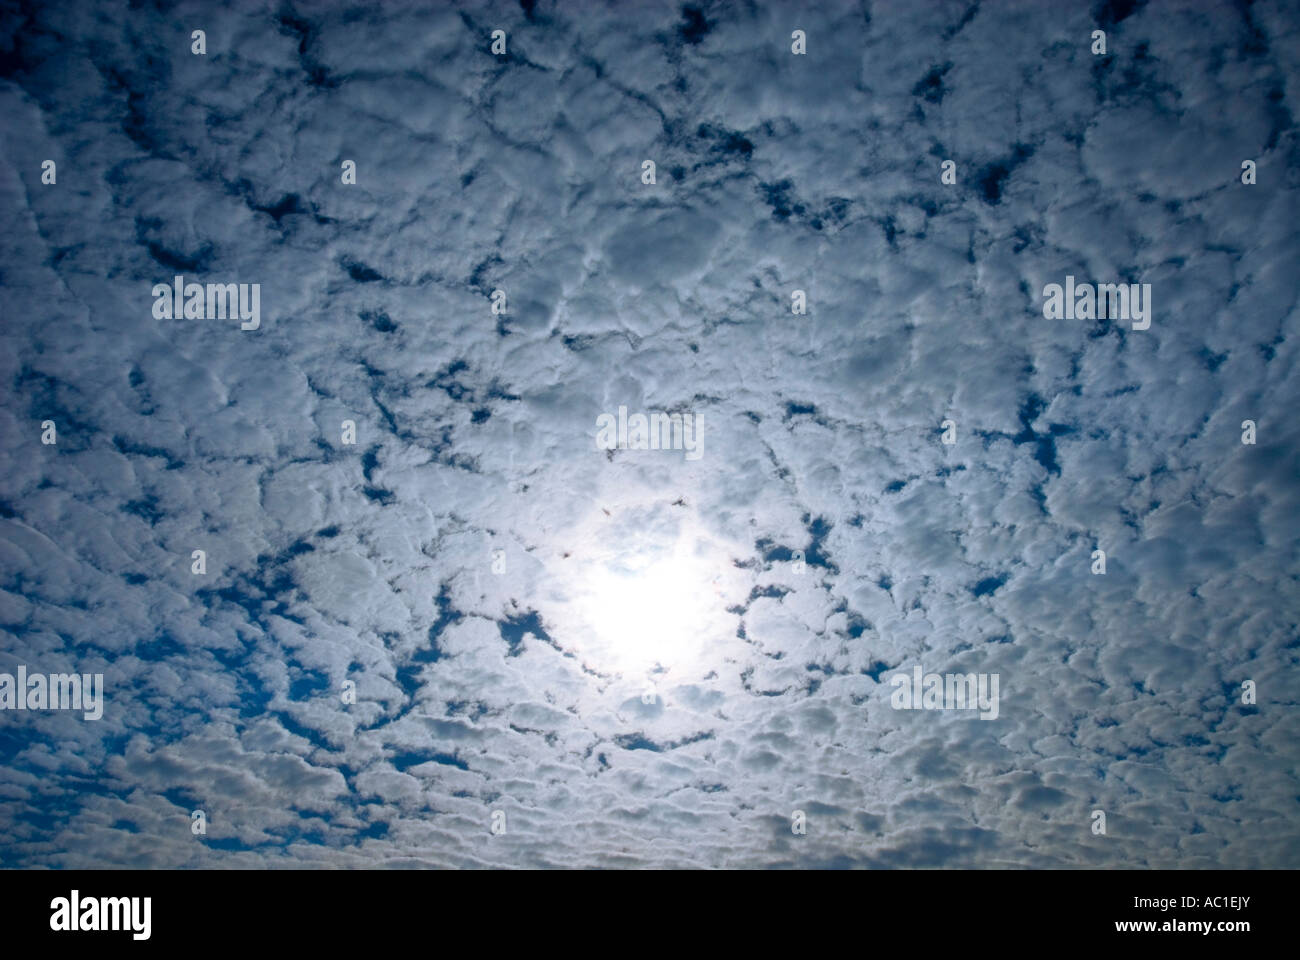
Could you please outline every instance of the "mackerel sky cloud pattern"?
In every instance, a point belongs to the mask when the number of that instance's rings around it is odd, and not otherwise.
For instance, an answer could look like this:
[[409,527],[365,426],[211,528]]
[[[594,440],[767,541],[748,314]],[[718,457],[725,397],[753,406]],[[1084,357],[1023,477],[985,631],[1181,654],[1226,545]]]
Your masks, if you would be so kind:
[[[0,1],[0,332],[0,672],[103,674],[103,712],[0,710],[0,867],[1300,867],[1300,377],[1297,370],[1300,12],[1294,3],[621,3],[134,3],[128,7]],[[917,669],[998,676],[999,710],[895,710],[890,678]],[[1118,318],[1044,315],[1045,286],[1148,283],[1149,329]],[[182,283],[260,285],[259,322],[154,313],[153,287]],[[601,448],[596,422],[621,410],[695,417],[703,450]]]

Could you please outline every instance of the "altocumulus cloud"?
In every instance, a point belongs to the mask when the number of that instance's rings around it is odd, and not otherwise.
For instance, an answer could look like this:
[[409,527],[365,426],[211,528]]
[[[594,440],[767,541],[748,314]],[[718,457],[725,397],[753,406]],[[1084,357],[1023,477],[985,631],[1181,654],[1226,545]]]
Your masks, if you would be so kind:
[[[2,408],[0,412],[0,672],[103,674],[103,719],[68,711],[0,711],[0,866],[1300,866],[1296,767],[1298,446],[1296,20],[1286,5],[793,4],[558,4],[541,1],[326,11],[246,4],[102,12],[94,4],[8,5],[0,14]],[[966,710],[893,710],[890,678],[916,669],[1000,677],[997,719]],[[1151,328],[1103,318],[1046,319],[1041,291],[1066,279],[1150,284]],[[180,276],[196,283],[260,284],[260,326],[202,315],[155,317],[150,289]],[[596,421],[620,409],[698,417],[704,453],[596,446]]]

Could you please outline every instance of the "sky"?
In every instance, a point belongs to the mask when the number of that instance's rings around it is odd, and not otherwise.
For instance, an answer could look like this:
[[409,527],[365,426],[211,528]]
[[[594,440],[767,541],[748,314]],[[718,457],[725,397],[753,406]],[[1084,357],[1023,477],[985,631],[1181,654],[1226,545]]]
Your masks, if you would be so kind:
[[[0,868],[1300,868],[1300,379],[1298,375],[1300,10],[1296,3],[816,2],[176,3],[0,3],[0,673],[103,675],[103,712],[0,709]],[[997,709],[899,709],[896,694],[914,671],[996,678]],[[1150,320],[1048,315],[1046,287],[1136,283]],[[259,285],[259,321],[166,309],[176,276],[189,283]],[[600,442],[598,423],[622,415],[677,414],[690,429],[660,450]]]

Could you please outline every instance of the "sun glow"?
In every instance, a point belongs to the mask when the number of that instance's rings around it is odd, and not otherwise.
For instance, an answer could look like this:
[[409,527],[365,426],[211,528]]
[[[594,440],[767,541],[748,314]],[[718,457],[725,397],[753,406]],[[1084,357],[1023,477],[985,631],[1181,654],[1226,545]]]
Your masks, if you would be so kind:
[[700,538],[683,535],[666,548],[639,544],[591,565],[579,609],[590,639],[583,648],[599,663],[628,675],[664,671],[685,671],[717,657],[726,619],[722,580],[727,564],[724,557]]

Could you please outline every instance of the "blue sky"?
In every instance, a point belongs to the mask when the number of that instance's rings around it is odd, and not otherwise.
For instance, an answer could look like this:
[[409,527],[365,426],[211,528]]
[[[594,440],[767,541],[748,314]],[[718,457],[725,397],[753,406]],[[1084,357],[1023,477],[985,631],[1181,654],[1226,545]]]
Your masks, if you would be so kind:
[[[105,674],[104,719],[68,712],[0,711],[0,866],[11,867],[1295,867],[1300,864],[1297,339],[1300,23],[1295,4],[790,3],[539,3],[322,5],[0,5],[1,234],[0,239],[0,669]],[[1000,677],[999,715],[892,709],[889,678],[915,668]],[[180,274],[198,283],[260,283],[261,328],[221,319],[156,319],[150,289]],[[1152,323],[1044,318],[1042,289],[1066,281],[1151,284]],[[597,449],[596,419],[619,409],[698,416],[704,451]]]

